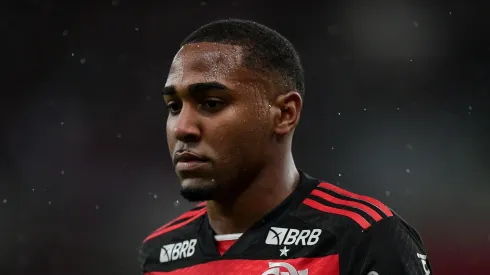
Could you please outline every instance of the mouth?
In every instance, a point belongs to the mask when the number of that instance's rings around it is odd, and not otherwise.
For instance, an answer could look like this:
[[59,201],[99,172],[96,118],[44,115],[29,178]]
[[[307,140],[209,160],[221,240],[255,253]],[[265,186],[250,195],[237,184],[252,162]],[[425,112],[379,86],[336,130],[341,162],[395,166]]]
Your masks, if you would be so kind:
[[210,164],[209,160],[210,159],[206,157],[201,155],[190,152],[181,152],[175,154],[174,161],[175,169],[178,171],[187,171],[196,170],[204,167]]

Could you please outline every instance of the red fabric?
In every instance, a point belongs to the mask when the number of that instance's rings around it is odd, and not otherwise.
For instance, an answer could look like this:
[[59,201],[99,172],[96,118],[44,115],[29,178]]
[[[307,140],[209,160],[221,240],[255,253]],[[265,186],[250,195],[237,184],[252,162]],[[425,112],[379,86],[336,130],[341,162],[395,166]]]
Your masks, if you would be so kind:
[[358,209],[362,210],[368,214],[370,216],[377,222],[381,220],[382,219],[380,215],[370,207],[356,201],[350,201],[337,198],[330,195],[324,192],[315,189],[310,193],[327,201],[329,201],[335,204],[338,204],[352,207]]
[[[330,256],[315,258],[302,258],[278,260],[222,260],[210,262],[176,270],[169,272],[148,272],[144,275],[182,274],[189,275],[211,275],[209,274],[218,275],[225,274],[242,275],[261,274],[266,275],[286,273],[283,274],[307,274],[301,271],[308,270],[308,274],[312,275],[316,274],[327,275],[339,275],[339,259],[338,255],[330,255]],[[284,266],[289,264],[289,268],[294,268],[294,270],[289,270]]]
[[[144,240],[144,242],[145,242],[160,235],[164,234],[171,231],[181,227],[197,219],[206,213],[206,208],[203,208],[203,209],[195,211],[188,212],[183,214],[181,217],[184,216],[189,216],[193,217],[182,222],[172,226],[166,227],[169,223],[165,225],[158,230],[153,233]],[[192,215],[191,215],[187,213],[192,213]]]
[[217,241],[217,247],[220,254],[221,255],[222,255],[234,244],[236,240],[224,240],[220,241]]
[[318,185],[321,187],[327,189],[342,195],[360,200],[370,203],[370,204],[375,206],[379,209],[386,215],[389,217],[393,216],[393,215],[390,209],[385,205],[381,202],[373,198],[367,196],[359,195],[343,189],[331,184],[326,182],[323,182]]
[[342,215],[350,218],[356,222],[364,229],[366,229],[370,227],[370,223],[360,215],[354,212],[342,209],[335,208],[324,205],[316,201],[315,201],[308,198],[303,201],[304,204],[321,211],[339,215]]

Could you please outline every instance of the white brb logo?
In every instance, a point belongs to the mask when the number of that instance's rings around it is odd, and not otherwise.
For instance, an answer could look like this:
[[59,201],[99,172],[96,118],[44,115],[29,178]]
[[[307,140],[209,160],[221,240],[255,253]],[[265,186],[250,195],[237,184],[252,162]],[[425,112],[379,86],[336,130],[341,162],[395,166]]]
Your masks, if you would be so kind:
[[[308,275],[308,269],[302,270],[298,270],[291,265],[292,264],[281,262],[269,262],[269,269],[265,271],[262,275]],[[286,271],[281,271],[281,269],[286,269]]]
[[163,263],[189,257],[193,255],[195,251],[195,246],[197,242],[197,239],[192,239],[190,240],[186,240],[182,242],[172,244],[164,245],[161,249],[160,258],[160,262]]
[[271,227],[266,238],[265,243],[271,245],[298,245],[298,244],[311,246],[316,244],[319,240],[319,237],[322,232],[322,229],[303,229],[305,230],[292,229],[275,227]]
[[424,272],[425,270],[425,275],[430,275],[431,273],[427,263],[427,256],[419,253],[417,253],[417,257],[421,260],[423,266]]

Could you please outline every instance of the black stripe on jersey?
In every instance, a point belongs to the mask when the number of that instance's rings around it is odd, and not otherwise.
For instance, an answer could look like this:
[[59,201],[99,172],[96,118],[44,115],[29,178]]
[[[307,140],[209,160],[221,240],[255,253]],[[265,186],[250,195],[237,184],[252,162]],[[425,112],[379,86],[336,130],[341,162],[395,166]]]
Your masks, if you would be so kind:
[[344,200],[353,201],[363,204],[372,209],[382,217],[382,219],[389,217],[382,211],[377,207],[363,200],[358,199],[347,196],[342,195],[331,190],[319,186],[315,188],[322,192],[326,193],[330,195]]
[[187,220],[193,217],[192,215],[191,217],[189,217],[181,218],[171,222],[171,223],[166,225],[165,228],[178,224]]
[[370,224],[374,224],[376,221],[369,215],[364,211],[357,208],[341,204],[336,204],[324,199],[317,196],[311,195],[309,195],[308,198],[326,206],[328,206],[334,208],[341,209],[356,213],[360,215],[362,217]]
[[[165,228],[168,227],[178,224],[182,222],[184,222],[189,219],[194,217],[195,216],[191,216],[189,217],[179,218],[173,221],[169,224],[166,225]],[[186,213],[200,210],[206,207],[205,205],[200,205],[202,206],[197,206],[193,208],[186,212]]]
[[205,205],[199,205],[201,206],[197,206],[189,210],[189,211],[187,212],[200,210],[206,207]]

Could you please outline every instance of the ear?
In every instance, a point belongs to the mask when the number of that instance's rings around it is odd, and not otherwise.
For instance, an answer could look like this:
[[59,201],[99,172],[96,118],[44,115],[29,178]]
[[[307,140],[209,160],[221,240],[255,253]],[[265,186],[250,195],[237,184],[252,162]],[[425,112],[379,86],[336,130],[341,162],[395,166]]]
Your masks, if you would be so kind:
[[291,133],[295,128],[299,122],[301,112],[303,103],[301,97],[299,93],[295,91],[291,91],[286,94],[279,95],[276,99],[274,106],[274,132],[278,135],[285,135]]

